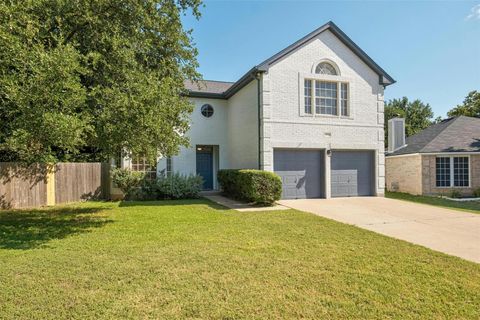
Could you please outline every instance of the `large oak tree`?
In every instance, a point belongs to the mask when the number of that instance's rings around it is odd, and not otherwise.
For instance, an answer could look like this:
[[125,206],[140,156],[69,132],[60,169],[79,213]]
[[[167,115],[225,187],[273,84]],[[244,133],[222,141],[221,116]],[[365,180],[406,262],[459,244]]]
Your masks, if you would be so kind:
[[185,135],[192,106],[182,94],[184,79],[198,80],[196,50],[192,42],[191,31],[183,29],[181,15],[190,14],[199,19],[199,0],[5,0],[0,5],[0,161],[49,162],[89,159],[104,160],[123,150],[144,154],[151,159],[158,154],[176,154],[180,145],[188,145]]

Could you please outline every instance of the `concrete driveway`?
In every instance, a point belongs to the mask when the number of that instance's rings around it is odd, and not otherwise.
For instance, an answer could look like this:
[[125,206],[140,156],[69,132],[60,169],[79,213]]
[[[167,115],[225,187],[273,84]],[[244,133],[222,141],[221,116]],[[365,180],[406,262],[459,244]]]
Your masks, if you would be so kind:
[[360,197],[358,198],[310,199],[302,200],[280,200],[279,204],[295,209],[308,212],[345,223],[350,224],[385,235],[407,241],[468,260],[480,263],[480,214],[476,214],[409,202],[379,197]]

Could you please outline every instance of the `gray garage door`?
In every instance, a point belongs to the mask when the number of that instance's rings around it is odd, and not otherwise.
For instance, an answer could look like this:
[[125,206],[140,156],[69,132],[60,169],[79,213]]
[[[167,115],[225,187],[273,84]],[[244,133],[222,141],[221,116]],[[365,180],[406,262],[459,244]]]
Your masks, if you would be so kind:
[[372,151],[333,151],[331,159],[331,197],[364,196],[373,195],[374,191],[374,159]]
[[288,149],[274,149],[274,170],[282,179],[282,199],[317,198],[324,197],[324,163],[323,150],[310,150]]

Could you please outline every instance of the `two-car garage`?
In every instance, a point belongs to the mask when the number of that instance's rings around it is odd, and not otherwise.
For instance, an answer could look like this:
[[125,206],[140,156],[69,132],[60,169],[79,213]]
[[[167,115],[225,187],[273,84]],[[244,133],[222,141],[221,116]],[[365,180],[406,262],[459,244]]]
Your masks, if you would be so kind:
[[[324,149],[274,149],[274,170],[282,179],[282,198],[287,199],[322,198],[326,197],[327,191],[326,184],[330,181],[329,186],[331,197],[369,196],[375,194],[375,169],[374,152],[369,150],[332,150],[330,155],[327,155]],[[330,161],[329,167],[326,161]]]

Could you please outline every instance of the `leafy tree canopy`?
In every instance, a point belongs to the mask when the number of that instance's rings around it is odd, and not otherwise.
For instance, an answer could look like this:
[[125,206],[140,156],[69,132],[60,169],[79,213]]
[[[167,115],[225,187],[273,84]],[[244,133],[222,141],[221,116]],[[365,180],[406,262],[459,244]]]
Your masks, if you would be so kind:
[[405,118],[405,132],[406,136],[411,136],[426,128],[436,121],[432,120],[434,114],[429,104],[424,104],[421,100],[417,99],[413,101],[409,101],[407,97],[402,97],[404,98],[389,100],[385,105],[384,115],[385,117],[385,144],[388,140],[387,138],[388,134],[387,130],[388,122],[391,118],[398,117]]
[[106,159],[122,150],[145,154],[151,160],[159,153],[169,155],[176,153],[180,145],[188,145],[188,140],[184,135],[187,129],[192,106],[182,94],[184,79],[199,79],[197,71],[197,51],[192,43],[191,30],[183,30],[181,15],[190,14],[199,19],[201,0],[7,0],[0,3],[0,161],[50,162],[78,160],[85,153],[94,154],[96,159]]
[[475,117],[480,117],[480,92],[475,90],[470,92],[466,97],[461,105],[458,105],[452,109],[447,113],[449,117],[453,117],[462,115],[466,116]]

